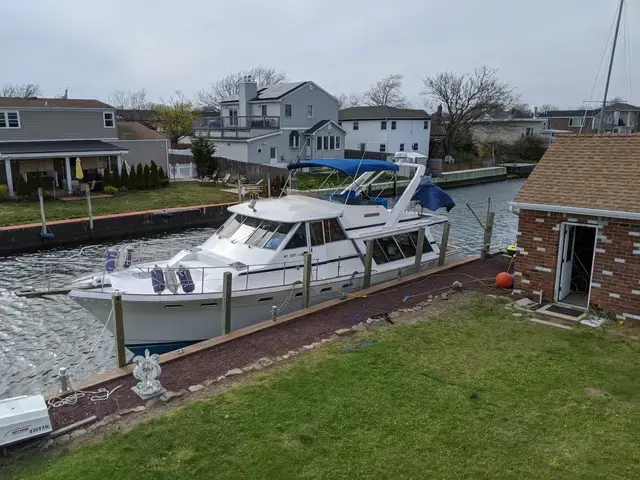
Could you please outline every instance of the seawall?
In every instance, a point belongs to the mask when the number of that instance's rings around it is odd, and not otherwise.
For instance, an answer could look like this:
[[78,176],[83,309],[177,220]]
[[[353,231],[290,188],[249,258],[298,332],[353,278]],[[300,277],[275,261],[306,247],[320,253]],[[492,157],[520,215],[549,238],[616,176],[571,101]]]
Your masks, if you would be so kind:
[[41,223],[0,227],[0,255],[4,255],[71,244],[79,244],[110,239],[189,228],[221,225],[228,216],[227,207],[235,203],[194,206],[97,216],[93,218],[94,229],[91,231],[89,217],[47,222],[48,230],[55,236],[49,240],[41,237]]

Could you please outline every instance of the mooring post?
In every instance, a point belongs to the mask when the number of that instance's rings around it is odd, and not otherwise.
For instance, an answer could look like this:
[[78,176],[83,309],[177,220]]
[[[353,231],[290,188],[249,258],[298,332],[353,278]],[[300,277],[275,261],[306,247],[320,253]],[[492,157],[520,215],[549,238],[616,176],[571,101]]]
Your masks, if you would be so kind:
[[270,174],[268,171],[267,176],[267,197],[270,198],[271,198],[271,181]]
[[123,310],[122,298],[120,293],[114,293],[112,297],[112,305],[115,324],[114,330],[116,347],[116,359],[117,367],[121,368],[125,366],[127,362],[126,358],[124,325]]
[[481,252],[481,258],[484,259],[488,256],[488,253],[490,249],[492,233],[495,214],[494,212],[488,212],[484,231],[483,246]]
[[39,206],[40,210],[41,226],[41,234],[46,234],[47,232],[45,213],[44,206],[43,192],[42,187],[38,187]]
[[310,285],[311,281],[312,259],[312,253],[304,253],[303,279],[303,301],[302,308],[308,308],[310,304]]
[[448,222],[444,224],[442,236],[440,245],[440,249],[438,261],[438,266],[443,266],[445,262],[446,257],[446,253],[448,246],[448,241],[450,229],[450,224]]
[[415,265],[415,271],[416,273],[420,271],[421,264],[423,251],[423,247],[425,238],[425,228],[423,227],[418,230],[418,236],[416,248]]
[[238,200],[239,203],[242,203],[242,187],[240,177],[238,174],[237,186]]
[[393,176],[393,184],[394,194],[394,198],[396,198],[398,197],[398,193],[397,176],[397,172],[395,172]]
[[232,288],[232,272],[224,272],[223,277],[223,292],[222,299],[223,321],[223,334],[227,334],[231,332],[231,310]]
[[91,197],[89,185],[87,183],[86,194],[88,210],[89,223],[90,233],[93,233],[94,227],[94,225],[92,211]]
[[374,240],[365,240],[366,247],[364,273],[363,288],[369,288],[371,281],[372,265]]

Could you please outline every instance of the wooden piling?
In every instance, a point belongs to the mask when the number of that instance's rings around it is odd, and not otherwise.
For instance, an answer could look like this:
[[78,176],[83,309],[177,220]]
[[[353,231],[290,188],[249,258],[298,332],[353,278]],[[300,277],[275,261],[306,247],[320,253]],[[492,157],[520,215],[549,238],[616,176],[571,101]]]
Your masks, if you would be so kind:
[[271,198],[271,182],[270,173],[267,173],[267,197],[270,198]]
[[425,237],[425,228],[423,227],[418,230],[418,236],[416,248],[415,263],[414,268],[416,273],[420,271],[421,264],[423,252],[423,248]]
[[116,350],[116,359],[117,367],[120,368],[124,367],[127,363],[126,357],[124,323],[122,298],[120,293],[114,293],[112,297],[112,304],[115,326],[114,331]]
[[41,226],[41,234],[46,234],[47,232],[45,213],[44,206],[43,191],[41,187],[38,187],[39,206],[40,210]]
[[374,240],[365,240],[366,247],[365,262],[365,266],[363,284],[363,288],[369,288],[371,281],[372,266],[373,252],[373,245]]
[[91,195],[89,187],[87,183],[86,194],[86,195],[88,211],[89,225],[91,235],[92,234],[94,229],[94,224],[92,210]]
[[441,242],[440,245],[440,249],[438,261],[438,266],[444,266],[446,258],[446,253],[448,246],[448,241],[450,229],[450,224],[448,222],[444,224]]
[[308,308],[310,304],[310,285],[311,281],[312,259],[312,253],[304,253],[303,279],[303,297],[302,308]]
[[231,310],[232,288],[232,272],[224,272],[223,277],[222,312],[223,310],[223,334],[227,334],[231,332]]
[[495,212],[488,212],[484,231],[483,246],[481,252],[481,258],[484,259],[486,258],[490,249],[493,227],[495,216]]

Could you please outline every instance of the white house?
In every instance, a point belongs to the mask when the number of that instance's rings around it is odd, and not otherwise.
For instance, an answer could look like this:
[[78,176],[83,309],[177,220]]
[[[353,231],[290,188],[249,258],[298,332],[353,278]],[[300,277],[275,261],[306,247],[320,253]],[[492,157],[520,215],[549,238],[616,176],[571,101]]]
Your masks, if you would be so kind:
[[372,106],[368,107],[354,107],[340,110],[339,123],[348,133],[346,140],[346,149],[363,150],[374,152],[417,152],[428,157],[431,122],[431,117],[426,111],[419,109],[407,109],[383,106]]
[[344,158],[345,130],[338,123],[338,100],[312,81],[283,83],[261,88],[248,75],[238,83],[238,94],[221,102],[220,117],[199,118],[194,121],[194,135],[208,137],[214,142],[217,156],[250,163],[277,164],[290,163],[301,159],[320,158]]
[[547,127],[547,119],[534,117],[532,118],[502,118],[496,119],[488,118],[479,120],[473,123],[471,127],[471,131],[474,141],[482,143],[487,142],[498,142],[512,144],[522,137],[537,136],[543,135],[546,131]]

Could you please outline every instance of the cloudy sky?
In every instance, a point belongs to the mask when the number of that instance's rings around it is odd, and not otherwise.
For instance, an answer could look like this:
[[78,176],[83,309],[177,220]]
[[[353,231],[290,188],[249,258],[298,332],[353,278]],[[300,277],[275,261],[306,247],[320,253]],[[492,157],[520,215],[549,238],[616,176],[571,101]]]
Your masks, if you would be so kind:
[[[404,74],[404,94],[418,107],[420,103],[421,78],[446,70],[462,73],[482,65],[498,68],[501,79],[516,87],[525,102],[534,105],[549,103],[568,108],[602,96],[607,59],[603,62],[598,83],[594,82],[613,23],[618,0],[383,0],[24,0],[18,1],[2,0],[0,35],[0,85],[11,83],[39,83],[47,96],[54,96],[69,87],[70,97],[105,99],[113,89],[145,88],[153,101],[180,89],[189,97],[212,81],[227,74],[260,64],[287,72],[291,80],[312,80],[333,93],[362,91],[379,78],[392,73]],[[640,2],[630,0],[623,17],[610,94],[640,105]]]

